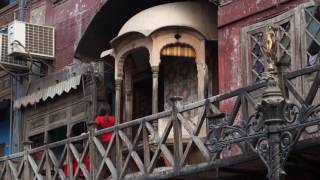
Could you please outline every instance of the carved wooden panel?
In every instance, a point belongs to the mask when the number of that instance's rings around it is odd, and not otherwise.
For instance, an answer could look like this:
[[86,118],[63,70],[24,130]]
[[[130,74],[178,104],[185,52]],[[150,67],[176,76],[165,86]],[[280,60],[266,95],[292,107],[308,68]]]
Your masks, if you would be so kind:
[[30,123],[30,130],[32,131],[33,130],[41,127],[44,128],[45,123],[45,119],[44,118],[40,118],[38,119],[32,120]]
[[49,124],[55,123],[61,120],[64,120],[65,119],[67,114],[66,110],[61,110],[63,111],[59,111],[50,115],[49,118]]
[[0,77],[0,91],[10,88],[10,76],[8,75],[3,75],[5,76]]
[[78,115],[79,114],[87,112],[86,111],[86,107],[88,106],[84,103],[79,103],[81,104],[78,104],[72,107],[71,115],[74,116]]

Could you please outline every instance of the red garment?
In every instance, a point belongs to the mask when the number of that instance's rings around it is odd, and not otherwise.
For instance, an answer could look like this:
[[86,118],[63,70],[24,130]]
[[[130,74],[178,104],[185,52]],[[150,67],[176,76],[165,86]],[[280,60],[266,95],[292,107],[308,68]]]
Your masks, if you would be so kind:
[[[83,163],[85,166],[88,172],[90,172],[90,156],[88,155],[87,154],[83,161]],[[78,162],[74,159],[72,165],[73,163],[73,172],[74,174],[78,166]],[[69,166],[68,165],[64,165],[64,174],[68,177],[69,174],[68,171]],[[79,177],[84,177],[84,176],[81,169],[79,169],[80,173]]]
[[[101,129],[108,128],[114,126],[115,122],[115,120],[114,116],[97,116],[96,118],[96,122]],[[102,135],[101,139],[104,143],[108,143],[111,140],[112,136],[112,132],[108,132],[110,133],[107,133],[103,135]]]

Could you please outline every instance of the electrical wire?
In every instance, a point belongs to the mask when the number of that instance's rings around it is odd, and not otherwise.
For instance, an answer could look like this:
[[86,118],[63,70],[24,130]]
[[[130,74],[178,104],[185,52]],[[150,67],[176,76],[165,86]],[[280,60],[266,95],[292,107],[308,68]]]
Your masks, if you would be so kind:
[[29,50],[27,50],[23,44],[20,41],[16,40],[11,44],[16,44],[23,48],[27,53],[27,60],[31,62],[30,67],[29,65],[28,72],[26,73],[18,73],[10,71],[10,70],[1,64],[0,65],[0,66],[4,71],[12,76],[18,77],[31,75],[35,75],[44,76],[45,74],[38,73],[32,72],[32,69],[33,65],[39,67],[39,66],[34,63],[37,61],[49,67],[52,67],[49,64],[40,59],[34,60]]

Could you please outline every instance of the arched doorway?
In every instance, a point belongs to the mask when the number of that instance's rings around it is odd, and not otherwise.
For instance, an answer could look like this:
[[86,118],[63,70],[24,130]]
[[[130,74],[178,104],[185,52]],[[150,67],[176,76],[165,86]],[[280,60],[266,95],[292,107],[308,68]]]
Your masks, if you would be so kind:
[[197,74],[196,57],[196,53],[193,47],[187,44],[177,43],[165,46],[160,52],[161,56],[159,84],[160,84],[159,89],[159,111],[171,109],[170,97],[175,96],[181,96],[184,98],[183,101],[184,104],[193,102],[197,100],[197,89],[198,85]]
[[124,77],[123,81],[124,87],[123,91],[124,103],[123,102],[124,116],[125,120],[123,121],[128,121],[142,117],[152,114],[152,74],[151,67],[149,61],[149,54],[148,49],[144,48],[140,48],[132,51],[127,54],[124,63]]

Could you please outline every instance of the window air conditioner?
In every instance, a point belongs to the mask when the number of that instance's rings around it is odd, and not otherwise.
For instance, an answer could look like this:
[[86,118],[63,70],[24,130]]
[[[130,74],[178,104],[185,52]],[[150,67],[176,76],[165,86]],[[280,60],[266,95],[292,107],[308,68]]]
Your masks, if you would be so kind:
[[28,70],[28,66],[27,61],[22,59],[22,60],[8,55],[8,35],[6,34],[0,34],[0,64],[2,67],[3,68],[7,68],[8,70],[23,71]]
[[13,21],[8,28],[8,47],[9,45],[8,52],[10,56],[16,57],[20,57],[22,56],[27,57],[32,56],[32,58],[43,59],[54,59],[54,27],[49,26],[45,26],[28,23],[19,21]]

